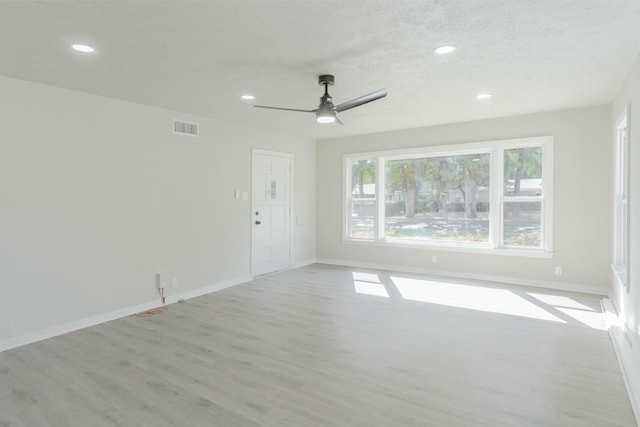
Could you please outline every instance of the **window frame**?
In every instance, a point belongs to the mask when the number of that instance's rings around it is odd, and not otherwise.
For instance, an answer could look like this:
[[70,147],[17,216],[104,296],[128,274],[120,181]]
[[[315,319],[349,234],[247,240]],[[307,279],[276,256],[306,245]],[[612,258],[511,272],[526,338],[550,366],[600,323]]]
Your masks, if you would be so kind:
[[630,288],[629,284],[630,266],[629,258],[630,252],[630,241],[629,237],[630,223],[630,205],[629,201],[630,173],[630,103],[625,109],[616,124],[614,142],[615,146],[614,155],[614,198],[613,202],[614,218],[614,233],[613,262],[611,266],[618,280],[629,293]]
[[[394,247],[407,247],[459,252],[463,252],[544,258],[552,258],[553,251],[553,135],[468,143],[463,144],[430,146],[404,149],[343,154],[343,180],[342,241],[347,244]],[[385,238],[384,233],[385,203],[385,165],[387,160],[415,159],[419,158],[456,156],[488,153],[490,156],[490,174],[489,201],[491,208],[489,214],[489,242],[448,242],[434,240],[420,241],[396,238]],[[541,247],[505,246],[502,241],[503,230],[504,168],[504,149],[522,148],[540,146],[542,150],[542,193],[540,197],[517,197],[517,201],[528,201],[534,199],[541,202]],[[370,160],[376,165],[375,181],[376,203],[374,218],[374,239],[354,238],[350,236],[351,182],[351,165],[353,161]]]

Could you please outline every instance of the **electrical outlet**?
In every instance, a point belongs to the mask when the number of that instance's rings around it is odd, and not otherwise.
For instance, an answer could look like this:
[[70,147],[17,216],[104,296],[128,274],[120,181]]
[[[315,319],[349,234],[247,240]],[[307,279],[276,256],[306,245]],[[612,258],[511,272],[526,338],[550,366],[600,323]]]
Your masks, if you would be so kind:
[[559,276],[562,275],[562,267],[560,266],[556,266],[555,269],[555,274]]
[[173,277],[172,280],[172,287],[174,288],[178,287],[178,279],[177,277]]

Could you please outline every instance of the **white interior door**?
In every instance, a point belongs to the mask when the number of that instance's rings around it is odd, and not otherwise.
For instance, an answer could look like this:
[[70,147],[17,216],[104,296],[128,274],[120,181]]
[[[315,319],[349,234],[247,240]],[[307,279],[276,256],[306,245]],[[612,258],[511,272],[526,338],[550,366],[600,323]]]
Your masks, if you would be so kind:
[[252,150],[252,252],[251,268],[253,276],[258,276],[290,268],[291,170],[292,158],[291,154]]

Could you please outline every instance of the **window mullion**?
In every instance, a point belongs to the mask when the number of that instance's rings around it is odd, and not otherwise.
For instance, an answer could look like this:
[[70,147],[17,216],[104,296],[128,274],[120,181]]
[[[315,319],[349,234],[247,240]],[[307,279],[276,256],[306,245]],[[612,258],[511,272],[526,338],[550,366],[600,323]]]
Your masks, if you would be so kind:
[[542,147],[542,229],[543,233],[542,238],[542,250],[551,252],[553,247],[553,197],[552,193],[553,189],[553,142],[547,142]]
[[374,238],[378,241],[384,240],[385,203],[386,198],[385,191],[385,162],[383,156],[379,156],[375,159],[376,169],[376,208],[374,220],[375,231]]
[[343,235],[343,239],[351,238],[351,231],[352,227],[351,223],[352,201],[351,189],[353,184],[352,181],[352,167],[351,160],[345,157],[343,170],[344,170],[343,182],[344,184],[343,213],[343,225],[342,229]]
[[490,221],[489,225],[490,231],[490,244],[495,248],[503,245],[502,238],[502,215],[503,209],[502,202],[504,195],[504,185],[503,181],[504,177],[504,155],[503,148],[500,148],[491,150],[490,177]]

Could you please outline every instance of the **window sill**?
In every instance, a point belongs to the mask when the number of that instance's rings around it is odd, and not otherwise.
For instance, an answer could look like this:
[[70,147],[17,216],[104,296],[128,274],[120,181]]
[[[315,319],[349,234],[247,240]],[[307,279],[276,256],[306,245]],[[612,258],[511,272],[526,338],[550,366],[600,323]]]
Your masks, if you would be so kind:
[[625,265],[619,264],[611,264],[611,267],[616,277],[622,286],[626,287],[628,283],[627,282],[627,269]]
[[530,258],[551,259],[553,256],[553,252],[540,249],[499,248],[492,247],[486,244],[452,244],[442,243],[406,241],[396,240],[377,241],[361,239],[343,239],[343,243],[347,244],[371,246],[400,248],[421,249],[436,251],[440,251],[494,255],[524,257]]

